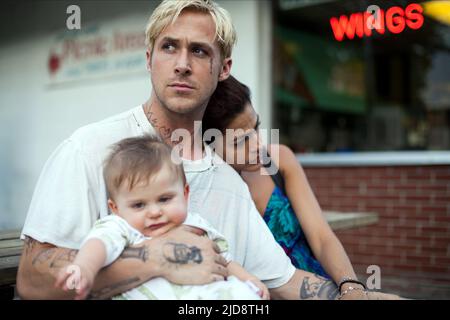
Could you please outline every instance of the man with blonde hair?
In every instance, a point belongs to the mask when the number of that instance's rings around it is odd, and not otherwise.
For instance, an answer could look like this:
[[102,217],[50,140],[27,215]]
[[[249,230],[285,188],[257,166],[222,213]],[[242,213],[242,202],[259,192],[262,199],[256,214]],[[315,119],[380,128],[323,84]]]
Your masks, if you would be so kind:
[[[22,234],[25,244],[18,271],[17,287],[20,297],[33,299],[60,298],[74,298],[75,291],[64,292],[53,287],[59,271],[72,262],[83,240],[97,219],[108,215],[107,194],[102,173],[102,163],[112,145],[122,139],[156,132],[167,144],[175,144],[171,139],[173,130],[185,129],[194,137],[202,134],[194,129],[194,121],[201,121],[208,102],[218,83],[228,78],[232,65],[231,52],[237,38],[229,14],[211,0],[165,0],[155,9],[146,28],[147,44],[147,67],[151,76],[152,88],[150,98],[143,104],[123,113],[78,129],[55,150],[48,160],[41,174],[34,193]],[[258,213],[245,184],[235,172],[201,143],[202,139],[184,139],[176,145],[182,150],[183,164],[191,191],[189,209],[198,212],[229,240],[229,250],[236,260],[265,283],[275,298],[316,298],[333,299],[337,296],[336,284],[310,273],[295,269],[274,238]],[[124,250],[119,259],[99,272],[94,284],[91,298],[107,298],[124,292],[156,277],[162,277],[177,284],[203,284],[225,279],[227,275],[226,262],[212,241],[204,237],[200,237],[186,227],[178,227],[165,234]]]

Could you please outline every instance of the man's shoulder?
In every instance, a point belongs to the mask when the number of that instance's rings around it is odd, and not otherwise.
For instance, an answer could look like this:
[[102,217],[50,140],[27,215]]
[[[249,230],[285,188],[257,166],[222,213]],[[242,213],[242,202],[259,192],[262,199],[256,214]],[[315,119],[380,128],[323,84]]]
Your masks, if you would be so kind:
[[71,140],[77,141],[82,143],[92,141],[94,136],[100,134],[101,136],[114,134],[115,131],[111,131],[111,129],[117,129],[125,127],[133,116],[134,108],[121,113],[111,116],[99,121],[88,124],[77,129],[70,137]]
[[133,111],[137,108],[134,108],[127,111],[111,116],[107,118],[84,126],[79,128],[70,136],[68,140],[74,143],[79,149],[81,151],[86,154],[101,154],[104,150],[108,148],[113,144],[122,139],[135,135],[136,120],[134,118]]

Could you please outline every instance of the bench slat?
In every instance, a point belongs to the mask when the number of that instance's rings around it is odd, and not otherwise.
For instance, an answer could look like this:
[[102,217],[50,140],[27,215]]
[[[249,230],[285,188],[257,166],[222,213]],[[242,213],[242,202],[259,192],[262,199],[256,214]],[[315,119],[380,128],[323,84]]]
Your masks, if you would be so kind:
[[0,258],[3,257],[13,256],[17,256],[21,255],[22,251],[22,247],[14,247],[10,248],[5,248],[0,250]]
[[23,246],[23,242],[21,240],[17,239],[9,239],[7,240],[1,240],[0,243],[0,251],[4,250],[3,249],[11,248],[15,248],[22,247]]
[[19,230],[5,230],[0,232],[0,240],[15,239],[21,238],[20,237],[21,231]]
[[10,256],[8,257],[1,257],[0,260],[0,270],[10,268],[15,268],[18,266],[20,258],[20,256]]

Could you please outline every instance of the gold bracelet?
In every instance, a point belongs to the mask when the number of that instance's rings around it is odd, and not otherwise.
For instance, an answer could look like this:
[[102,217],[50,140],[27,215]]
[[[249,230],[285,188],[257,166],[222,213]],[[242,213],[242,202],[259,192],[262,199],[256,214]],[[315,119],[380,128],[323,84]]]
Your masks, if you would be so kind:
[[340,300],[343,296],[352,291],[363,291],[367,296],[367,291],[364,289],[356,287],[353,287],[349,286],[348,288],[341,293],[339,298]]

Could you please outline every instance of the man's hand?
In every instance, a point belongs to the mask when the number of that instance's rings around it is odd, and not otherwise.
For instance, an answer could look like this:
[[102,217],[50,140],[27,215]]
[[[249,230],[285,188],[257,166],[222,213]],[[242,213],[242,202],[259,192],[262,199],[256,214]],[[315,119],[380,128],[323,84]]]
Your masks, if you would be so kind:
[[150,250],[150,255],[157,255],[158,263],[161,269],[161,276],[173,283],[183,285],[200,285],[223,280],[228,276],[227,263],[225,259],[221,256],[219,247],[211,240],[206,237],[202,237],[196,234],[194,229],[184,226],[180,226],[157,238],[153,238],[149,244]]

